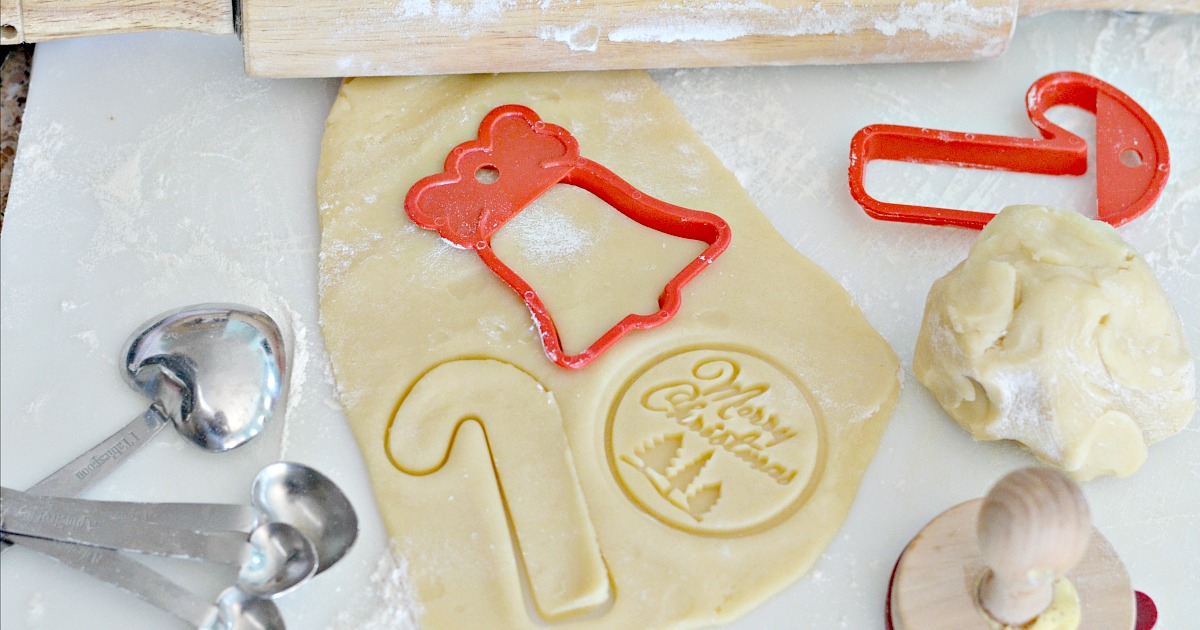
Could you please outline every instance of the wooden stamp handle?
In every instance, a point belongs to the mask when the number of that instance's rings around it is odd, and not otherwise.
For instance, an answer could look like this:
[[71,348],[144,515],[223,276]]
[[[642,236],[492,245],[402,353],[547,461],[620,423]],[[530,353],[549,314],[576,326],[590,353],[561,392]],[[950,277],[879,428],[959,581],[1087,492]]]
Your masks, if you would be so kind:
[[1010,473],[996,484],[985,498],[977,519],[977,536],[983,559],[988,569],[980,585],[978,594],[980,607],[996,620],[1009,625],[1023,625],[1043,612],[1050,604],[1053,582],[1070,570],[1082,558],[1093,532],[1088,507],[1077,484],[1063,473],[1047,468],[1028,468]]

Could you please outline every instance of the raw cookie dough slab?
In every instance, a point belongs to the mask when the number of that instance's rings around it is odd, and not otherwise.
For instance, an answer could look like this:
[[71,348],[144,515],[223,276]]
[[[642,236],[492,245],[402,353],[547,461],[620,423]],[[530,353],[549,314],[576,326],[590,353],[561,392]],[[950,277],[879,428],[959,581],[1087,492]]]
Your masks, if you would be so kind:
[[[845,517],[898,395],[898,360],[839,285],[781,238],[646,74],[611,73],[347,79],[328,119],[319,173],[322,326],[344,406],[366,459],[388,529],[408,561],[426,627],[527,627],[559,612],[570,627],[656,627],[710,624],[732,619],[796,579],[811,566]],[[718,214],[732,225],[733,245],[685,289],[680,313],[662,328],[632,333],[583,370],[564,370],[546,359],[525,305],[470,252],[456,249],[410,222],[401,206],[408,188],[421,177],[441,171],[447,150],[475,137],[479,122],[494,106],[520,102],[576,136],[583,155],[604,165],[644,192],[674,204]],[[606,324],[586,321],[604,292],[578,290],[579,283],[611,280],[622,260],[637,274],[673,274],[689,254],[673,245],[625,247],[623,256],[611,256],[611,239],[551,238],[559,250],[527,259],[521,273],[541,293],[556,295],[552,311],[571,312],[582,337]],[[572,224],[574,195],[561,195],[552,216],[561,234],[577,234],[596,220]],[[577,576],[555,591],[543,572]],[[555,547],[566,550],[558,567],[545,564]],[[576,265],[563,274],[562,259]]]

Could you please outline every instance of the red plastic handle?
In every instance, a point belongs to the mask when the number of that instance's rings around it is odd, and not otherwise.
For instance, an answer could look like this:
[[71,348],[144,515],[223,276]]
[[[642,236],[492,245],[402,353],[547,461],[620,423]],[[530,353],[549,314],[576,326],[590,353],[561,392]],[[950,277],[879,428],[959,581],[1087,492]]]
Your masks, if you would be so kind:
[[[648,196],[599,164],[580,156],[577,141],[564,128],[543,122],[531,108],[509,104],[492,110],[481,122],[478,139],[459,145],[447,156],[444,172],[419,180],[407,193],[405,207],[408,214],[419,226],[437,231],[447,240],[463,248],[474,249],[485,265],[521,296],[534,317],[547,357],[564,368],[583,368],[632,330],[653,328],[669,321],[681,307],[683,287],[721,255],[731,242],[731,227],[715,214],[678,207]],[[675,236],[705,242],[709,246],[666,284],[658,300],[659,310],[649,315],[629,314],[579,354],[566,355],[553,320],[543,301],[529,284],[495,255],[490,240],[494,233],[547,190],[559,183],[576,186],[588,191],[643,226]]]
[[851,194],[870,216],[882,220],[982,228],[995,214],[983,212],[884,202],[869,196],[864,186],[866,164],[876,159],[1057,175],[1081,175],[1087,171],[1087,142],[1046,119],[1045,112],[1053,106],[1068,105],[1092,112],[1096,118],[1096,158],[1098,218],[1114,226],[1122,225],[1146,212],[1163,192],[1169,172],[1169,155],[1166,139],[1154,119],[1130,97],[1108,83],[1078,72],[1059,72],[1042,77],[1031,86],[1025,98],[1029,118],[1043,137],[1029,138],[976,134],[892,125],[870,125],[857,132],[851,143],[849,177]]

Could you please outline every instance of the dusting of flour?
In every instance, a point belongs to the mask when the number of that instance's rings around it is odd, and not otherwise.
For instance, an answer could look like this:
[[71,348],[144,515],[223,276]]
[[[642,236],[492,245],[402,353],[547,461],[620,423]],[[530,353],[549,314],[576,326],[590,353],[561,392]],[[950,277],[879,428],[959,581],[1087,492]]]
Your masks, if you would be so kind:
[[1056,460],[1062,459],[1062,446],[1053,430],[1054,422],[1053,408],[1048,399],[1047,391],[1050,384],[1043,382],[1043,378],[1033,370],[1010,370],[993,374],[990,383],[995,389],[988,392],[990,398],[1000,409],[997,419],[987,430],[995,436],[1010,439],[1016,439],[1027,445],[1036,452],[1043,453]]
[[521,244],[522,248],[534,253],[539,262],[551,265],[561,265],[584,252],[595,244],[600,235],[578,224],[569,212],[542,197],[536,200],[502,228],[506,237],[514,239]]
[[408,574],[408,562],[399,552],[398,545],[392,542],[378,559],[375,570],[370,577],[370,589],[353,596],[335,620],[332,630],[414,630],[418,627],[418,621],[422,608]]
[[[995,56],[1005,49],[1016,20],[1016,1],[979,6],[967,0],[859,4],[815,1],[719,0],[660,3],[586,3],[573,0],[403,0],[369,4],[332,20],[333,39],[345,43],[337,64],[344,75],[436,74],[452,67],[487,70],[487,64],[471,65],[469,58],[446,58],[447,40],[461,40],[485,49],[510,46],[516,54],[606,55],[630,44],[715,44],[748,38],[817,38],[839,35],[878,41],[904,36],[906,40],[936,42],[935,49],[951,52],[955,57]],[[405,54],[387,60],[368,47],[355,48],[354,42],[382,41],[404,41]],[[875,52],[881,59],[920,51],[901,46],[904,51]],[[720,63],[721,55],[694,54],[705,65]],[[840,56],[868,55],[852,45],[841,47]],[[555,59],[544,59],[545,67],[567,69]],[[501,65],[514,63],[500,59]]]
[[872,30],[890,38],[903,31],[921,32],[930,39],[975,46],[977,55],[993,55],[1003,50],[1008,40],[988,36],[989,31],[1014,21],[1014,6],[977,7],[966,1],[901,3],[893,8],[877,4],[870,11],[847,4],[823,4],[819,2],[780,7],[757,1],[741,2],[724,0],[715,2],[683,4],[669,7],[642,20],[633,20],[610,31],[606,38],[613,43],[642,42],[670,43],[694,41],[719,42],[754,36],[774,36],[793,37],[813,35],[843,35]]

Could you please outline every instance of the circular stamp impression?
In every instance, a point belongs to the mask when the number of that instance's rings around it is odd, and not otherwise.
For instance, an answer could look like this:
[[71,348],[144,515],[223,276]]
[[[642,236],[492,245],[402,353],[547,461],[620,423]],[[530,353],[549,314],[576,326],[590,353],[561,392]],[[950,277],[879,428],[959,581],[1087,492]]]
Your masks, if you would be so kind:
[[725,348],[688,349],[653,360],[631,376],[615,399],[606,424],[605,447],[610,469],[623,491],[639,508],[669,526],[697,534],[717,536],[740,535],[769,528],[798,509],[809,496],[823,469],[825,456],[824,431],[818,409],[802,383],[772,361],[745,349]]

